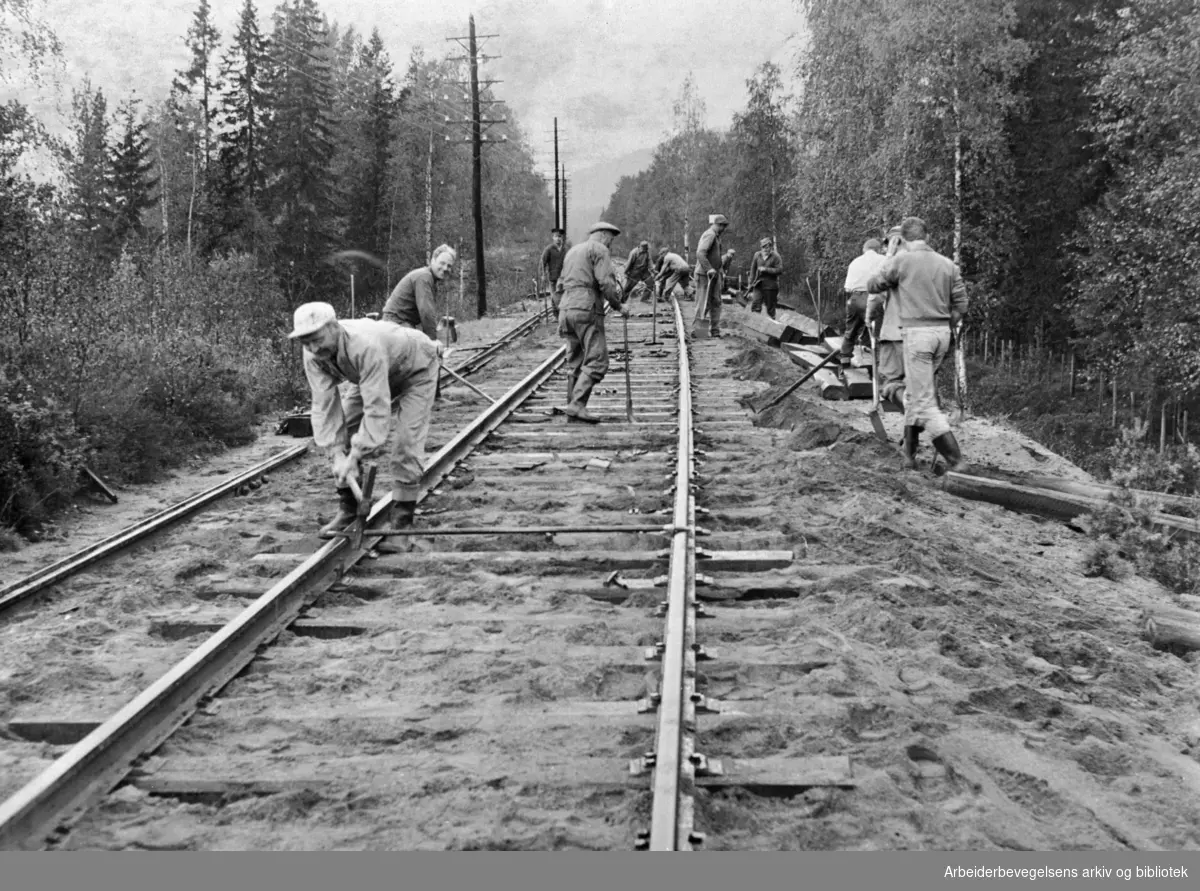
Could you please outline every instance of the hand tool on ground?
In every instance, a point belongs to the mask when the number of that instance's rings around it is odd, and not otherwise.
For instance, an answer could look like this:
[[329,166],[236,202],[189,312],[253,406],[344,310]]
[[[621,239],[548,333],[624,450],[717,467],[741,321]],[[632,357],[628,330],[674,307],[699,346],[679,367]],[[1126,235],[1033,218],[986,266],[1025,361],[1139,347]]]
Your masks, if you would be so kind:
[[622,314],[623,325],[625,360],[625,378],[627,395],[626,396],[626,407],[627,419],[631,424],[633,421],[633,408],[631,390],[631,373],[630,369],[631,361],[631,354],[629,345],[628,330],[628,315]]
[[831,362],[836,360],[840,361],[840,352],[833,349],[825,358],[779,395],[756,411],[757,415],[778,404],[814,375],[823,367]]
[[878,374],[878,348],[873,323],[868,321],[867,325],[872,351],[872,364],[871,373],[873,389],[873,397],[872,406],[868,414],[876,436],[885,443],[889,443],[887,433],[880,416],[880,398]]
[[951,347],[954,353],[955,369],[954,389],[956,404],[953,421],[960,424],[966,417],[967,387],[965,357],[962,348],[962,322],[960,321],[953,331],[952,343]]
[[442,366],[443,371],[460,382],[485,399],[494,404],[497,400],[493,398],[447,366]]
[[377,469],[373,462],[367,462],[363,468],[363,483],[361,487],[353,477],[348,478],[349,487],[358,501],[357,515],[350,527],[349,539],[353,551],[361,549],[363,535],[370,506]]

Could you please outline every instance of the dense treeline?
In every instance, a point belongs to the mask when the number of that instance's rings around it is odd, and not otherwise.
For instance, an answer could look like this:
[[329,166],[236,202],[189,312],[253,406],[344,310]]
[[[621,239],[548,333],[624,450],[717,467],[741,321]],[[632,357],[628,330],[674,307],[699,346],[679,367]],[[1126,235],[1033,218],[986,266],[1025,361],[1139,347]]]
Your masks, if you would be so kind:
[[787,95],[779,71],[768,64],[749,83],[749,104],[724,133],[696,123],[694,87],[686,82],[672,135],[658,147],[651,169],[621,182],[605,212],[634,235],[679,246],[685,231],[694,250],[701,214],[722,211],[732,218],[725,240],[751,251],[760,235],[776,230],[786,265],[783,285],[806,297],[822,280],[826,306],[838,306],[846,268],[865,240],[913,213],[928,221],[935,246],[961,263],[973,303],[967,322],[970,336],[1005,342],[1019,352],[1074,351],[1096,381],[1119,381],[1122,400],[1135,392],[1142,419],[1193,405],[1200,393],[1200,176],[1200,4],[1195,0],[843,0],[799,0],[808,16],[812,37],[795,70],[796,98]]
[[[55,140],[17,101],[0,108],[0,516],[0,524],[30,525],[72,495],[84,462],[119,480],[146,479],[195,450],[249,439],[259,412],[297,397],[298,360],[285,338],[292,307],[311,299],[328,300],[341,312],[377,310],[395,282],[444,240],[462,248],[466,290],[473,291],[470,174],[462,64],[415,53],[398,72],[377,31],[367,37],[327,19],[314,0],[283,0],[265,25],[252,0],[243,0],[235,31],[224,36],[214,27],[209,0],[200,0],[185,37],[190,63],[176,75],[165,100],[146,108],[135,95],[113,100],[86,81],[73,89],[70,136]],[[491,128],[484,172],[484,213],[491,269],[506,269],[513,251],[532,255],[540,245],[551,202],[516,122]],[[26,0],[7,0],[18,14],[0,44],[25,51],[25,63],[35,73],[57,49],[51,30],[32,16]],[[31,179],[21,161],[34,151],[54,157],[61,176],[49,182]]]

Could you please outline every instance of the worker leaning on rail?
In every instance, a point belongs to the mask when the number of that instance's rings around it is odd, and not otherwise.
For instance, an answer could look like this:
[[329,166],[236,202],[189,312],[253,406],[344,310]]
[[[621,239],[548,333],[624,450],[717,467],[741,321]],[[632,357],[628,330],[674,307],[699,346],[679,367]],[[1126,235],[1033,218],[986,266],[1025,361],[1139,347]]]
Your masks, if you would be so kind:
[[609,247],[620,230],[609,223],[598,222],[589,229],[589,239],[571,248],[565,256],[560,281],[559,332],[567,341],[568,390],[571,395],[564,410],[569,422],[599,423],[599,419],[587,412],[586,407],[594,386],[606,376],[608,368],[608,351],[605,334],[605,301],[627,318],[630,310],[621,304],[621,289],[614,272]]
[[437,298],[437,284],[448,276],[457,259],[456,251],[444,243],[433,251],[428,265],[411,271],[402,278],[386,301],[382,313],[382,320],[421,330],[431,339],[438,340],[437,327],[440,314]]
[[322,537],[331,537],[355,519],[357,503],[348,480],[358,477],[360,460],[384,448],[394,421],[390,466],[392,478],[392,507],[384,521],[399,529],[412,524],[424,465],[425,450],[443,345],[414,328],[372,319],[338,320],[333,307],[319,301],[300,306],[294,313],[294,330],[288,335],[303,347],[303,365],[312,393],[311,419],[315,444],[330,453],[339,501],[339,514],[319,531]]
[[712,225],[702,234],[696,249],[697,263],[696,271],[697,287],[705,287],[705,297],[698,302],[696,315],[693,320],[693,326],[707,315],[709,321],[710,337],[721,338],[719,325],[722,307],[723,277],[722,269],[723,265],[721,236],[728,227],[728,220],[724,215],[718,214],[713,217]]
[[935,373],[951,350],[952,333],[968,309],[967,291],[957,264],[936,252],[927,244],[925,223],[919,217],[908,217],[901,222],[901,239],[906,250],[890,257],[868,283],[868,290],[874,292],[895,289],[903,341],[906,388],[904,466],[913,469],[920,431],[925,430],[951,470],[962,471],[966,466],[948,420],[938,404],[935,380]]
[[670,299],[677,285],[683,288],[685,297],[691,296],[692,276],[691,268],[685,259],[678,254],[669,251],[664,247],[659,251],[656,261],[656,286],[660,287],[660,296],[665,299]]
[[650,246],[648,241],[641,241],[629,254],[624,270],[625,281],[622,291],[622,302],[627,302],[633,290],[639,283],[644,285],[644,289],[641,302],[649,302],[650,290],[653,286],[653,277],[651,271]]

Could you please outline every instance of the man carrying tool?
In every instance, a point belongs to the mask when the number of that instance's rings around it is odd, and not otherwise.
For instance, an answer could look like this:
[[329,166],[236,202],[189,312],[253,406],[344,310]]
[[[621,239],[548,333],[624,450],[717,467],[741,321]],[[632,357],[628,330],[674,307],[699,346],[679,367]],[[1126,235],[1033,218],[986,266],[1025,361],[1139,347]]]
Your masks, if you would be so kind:
[[381,320],[421,330],[431,339],[436,340],[439,316],[437,301],[437,283],[448,276],[457,259],[456,252],[449,245],[443,244],[433,251],[429,265],[411,271],[400,280],[385,303]]
[[[874,361],[881,400],[891,402],[903,409],[906,399],[903,346],[899,315],[899,301],[896,297],[894,288],[883,292],[870,293],[866,314],[867,326],[876,332],[876,346]],[[900,226],[894,226],[887,233],[885,263],[905,248],[900,236]]]
[[880,252],[881,245],[877,238],[869,238],[863,244],[862,253],[849,264],[844,286],[847,295],[845,328],[841,349],[841,362],[843,367],[850,365],[854,349],[861,341],[866,341],[866,313],[868,298],[867,282],[877,273],[884,262],[884,258]]
[[630,252],[624,270],[625,281],[622,291],[622,303],[627,302],[632,292],[639,283],[644,286],[641,302],[649,302],[650,294],[650,289],[653,285],[653,279],[651,273],[651,261],[648,241],[643,241]]
[[360,460],[384,448],[394,419],[393,441],[390,459],[392,478],[392,507],[383,524],[401,528],[412,524],[424,466],[425,444],[429,429],[442,345],[417,329],[369,319],[338,320],[334,309],[328,303],[318,302],[301,305],[294,313],[294,327],[289,336],[303,347],[303,364],[312,394],[311,419],[315,444],[330,453],[339,501],[339,512],[319,533],[329,539],[356,519],[357,502],[349,481],[357,478]]
[[547,281],[550,294],[556,310],[558,307],[557,284],[561,276],[565,254],[564,245],[565,233],[563,229],[556,227],[551,230],[552,236],[552,243],[546,246],[542,253],[539,264],[541,270]]
[[683,287],[685,297],[689,296],[692,287],[691,276],[691,268],[683,257],[663,247],[659,252],[656,261],[656,270],[655,286],[660,288],[660,296],[664,299],[669,299],[677,286]]
[[779,280],[782,270],[782,260],[778,252],[773,249],[773,240],[769,237],[763,237],[760,242],[760,250],[752,257],[750,273],[750,290],[752,294],[751,312],[757,313],[764,308],[769,318],[774,319],[778,303]]
[[605,334],[605,301],[628,319],[629,309],[621,303],[621,291],[612,266],[609,247],[620,230],[607,222],[598,222],[589,229],[589,240],[570,248],[564,259],[560,283],[562,294],[559,310],[559,332],[567,342],[568,390],[570,395],[564,411],[569,422],[598,423],[599,419],[588,412],[586,407],[592,390],[608,373],[608,349]]
[[693,328],[700,319],[708,317],[710,336],[716,338],[721,337],[719,325],[722,306],[721,298],[723,287],[721,235],[728,227],[728,220],[723,214],[716,214],[709,228],[702,234],[696,250],[697,260],[696,275],[698,286],[705,286],[704,297],[698,302],[697,311],[693,321]]
[[894,288],[903,340],[907,395],[905,411],[905,467],[914,467],[919,434],[924,429],[951,470],[963,472],[966,466],[948,420],[938,405],[934,374],[951,349],[952,334],[968,309],[968,296],[958,265],[927,246],[925,222],[916,216],[902,220],[900,236],[906,250],[895,254],[867,283],[872,293]]

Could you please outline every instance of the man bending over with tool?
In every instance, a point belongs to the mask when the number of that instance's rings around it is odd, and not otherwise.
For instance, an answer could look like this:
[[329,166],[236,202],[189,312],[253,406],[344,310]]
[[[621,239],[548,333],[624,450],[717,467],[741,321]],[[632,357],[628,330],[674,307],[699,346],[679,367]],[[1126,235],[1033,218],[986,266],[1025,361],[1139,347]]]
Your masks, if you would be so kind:
[[[332,538],[356,518],[357,502],[349,480],[358,478],[360,461],[385,447],[393,417],[395,422],[390,462],[392,475],[391,505],[382,522],[397,529],[412,525],[424,464],[425,444],[429,429],[442,345],[417,329],[369,319],[338,320],[334,309],[328,303],[317,302],[301,305],[294,313],[294,330],[288,335],[303,347],[303,364],[312,394],[311,418],[315,443],[330,454],[339,501],[339,513],[319,531],[322,538]],[[351,384],[339,394],[339,384]]]
[[620,230],[609,223],[598,222],[589,229],[589,239],[571,248],[565,256],[560,284],[562,293],[559,309],[559,333],[567,342],[568,385],[570,396],[567,406],[563,410],[569,422],[598,423],[599,419],[589,413],[586,407],[593,387],[606,376],[608,368],[608,351],[605,333],[605,301],[627,318],[630,310],[621,302],[621,291],[612,266],[609,247]]

